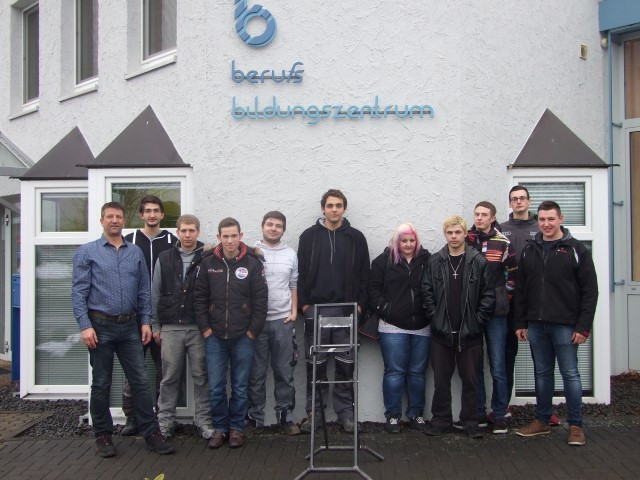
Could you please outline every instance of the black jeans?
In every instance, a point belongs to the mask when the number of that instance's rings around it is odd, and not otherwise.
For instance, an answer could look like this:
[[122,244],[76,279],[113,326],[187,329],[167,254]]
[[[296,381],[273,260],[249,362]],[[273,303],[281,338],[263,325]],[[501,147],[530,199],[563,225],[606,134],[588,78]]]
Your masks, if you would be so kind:
[[507,400],[507,405],[510,403],[513,391],[514,383],[514,377],[515,363],[518,350],[518,340],[515,334],[513,311],[513,304],[511,304],[510,312],[507,318],[507,327],[506,348],[505,357],[507,380],[507,389],[508,393]]
[[[311,413],[312,405],[312,389],[313,367],[312,358],[310,351],[313,341],[313,305],[311,305],[305,313],[305,355],[307,376],[306,389],[306,411]],[[333,385],[333,404],[334,410],[338,416],[353,417],[354,401],[353,383],[339,383]],[[353,355],[350,351],[345,353],[334,354],[335,368],[335,380],[353,380],[354,366]],[[347,328],[325,328],[322,332],[322,343],[326,344],[330,343],[339,344],[349,343],[349,333]],[[316,354],[316,374],[318,380],[327,380],[327,371],[328,353]],[[323,383],[322,388],[316,387],[316,410],[320,412],[320,392],[322,392],[323,404],[327,406],[328,385]],[[321,313],[325,315],[344,315],[342,308],[324,308]]]
[[432,403],[432,418],[431,423],[437,428],[449,428],[453,423],[452,411],[451,379],[457,364],[459,374],[462,384],[460,420],[464,426],[477,423],[478,372],[483,358],[483,348],[482,343],[475,346],[471,346],[459,351],[457,345],[457,340],[453,343],[457,346],[450,347],[440,344],[434,340],[431,347],[431,362],[434,373],[434,391]]
[[97,348],[89,350],[92,376],[90,410],[95,435],[113,432],[113,424],[110,412],[110,390],[112,382],[114,355],[117,355],[126,376],[131,385],[133,393],[131,398],[132,408],[140,434],[146,437],[157,427],[152,401],[147,382],[147,377],[144,367],[144,360],[139,330],[133,321],[121,324],[101,319],[92,318],[91,322],[98,338]]
[[[144,358],[146,359],[147,352],[150,351],[156,370],[156,386],[154,398],[154,405],[156,409],[160,391],[160,386],[162,379],[161,347],[155,341],[153,337],[147,345],[143,345],[143,350]],[[123,412],[127,418],[132,416],[134,411],[133,397],[130,385],[126,378],[123,385],[122,398],[122,408]],[[138,317],[137,322],[138,332],[141,328],[141,324]]]

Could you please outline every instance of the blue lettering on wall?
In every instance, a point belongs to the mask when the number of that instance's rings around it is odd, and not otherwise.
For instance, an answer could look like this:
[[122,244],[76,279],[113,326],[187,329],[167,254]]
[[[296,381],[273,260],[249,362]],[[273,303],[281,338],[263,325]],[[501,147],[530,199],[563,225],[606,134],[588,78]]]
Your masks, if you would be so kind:
[[253,105],[241,106],[236,101],[236,97],[232,97],[232,106],[231,113],[234,119],[239,120],[246,118],[253,120],[260,120],[278,118],[293,118],[298,115],[307,120],[309,125],[315,125],[322,119],[328,118],[337,119],[362,119],[366,114],[372,118],[386,118],[390,115],[400,118],[412,118],[416,116],[423,118],[425,114],[434,119],[435,113],[433,107],[427,104],[417,105],[406,105],[391,104],[381,107],[379,103],[379,98],[376,94],[373,106],[369,105],[357,106],[359,105],[325,104],[321,108],[316,105],[310,105],[306,107],[301,105],[289,106],[284,107],[279,105],[274,95],[271,102],[262,108],[258,96],[254,97]]
[[[271,13],[261,5],[257,4],[249,9],[247,7],[247,0],[235,0],[235,10],[236,30],[241,39],[246,43],[253,47],[263,47],[269,44],[274,38],[276,34],[276,23],[275,19]],[[254,17],[260,17],[264,19],[266,23],[266,27],[263,33],[257,36],[251,36],[246,30],[248,22]]]
[[235,64],[235,60],[232,60],[231,78],[236,83],[241,83],[246,80],[250,83],[263,83],[267,80],[271,80],[276,83],[282,83],[284,80],[287,83],[301,83],[303,78],[304,69],[298,68],[303,66],[303,62],[296,61],[289,70],[282,69],[279,76],[276,70],[272,69],[266,69],[259,72],[256,70],[249,70],[246,74],[240,69],[236,69]]

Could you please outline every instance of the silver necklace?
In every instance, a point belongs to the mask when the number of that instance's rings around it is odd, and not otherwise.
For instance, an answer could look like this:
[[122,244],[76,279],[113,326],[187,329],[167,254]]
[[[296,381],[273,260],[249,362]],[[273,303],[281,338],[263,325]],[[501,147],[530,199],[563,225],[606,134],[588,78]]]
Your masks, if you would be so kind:
[[450,255],[448,256],[448,260],[450,265],[453,272],[454,280],[456,280],[458,275],[457,272],[460,267],[461,264],[464,257],[464,255],[463,253],[460,257],[460,259],[456,268],[454,268],[451,262]]

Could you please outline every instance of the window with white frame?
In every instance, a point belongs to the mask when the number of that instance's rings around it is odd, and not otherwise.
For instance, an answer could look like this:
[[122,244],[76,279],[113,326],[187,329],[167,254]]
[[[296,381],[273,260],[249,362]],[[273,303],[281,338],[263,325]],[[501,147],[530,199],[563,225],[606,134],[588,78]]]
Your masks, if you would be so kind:
[[26,104],[39,98],[39,4],[36,3],[23,11],[23,91],[23,103]]
[[176,48],[176,14],[177,0],[143,0],[143,58],[146,60],[156,55],[172,50]]
[[[164,177],[157,177],[149,176],[145,178],[108,178],[106,182],[107,196],[110,200],[122,203],[125,209],[125,229],[129,230],[144,227],[139,214],[139,202],[145,195],[155,195],[163,201],[165,215],[161,223],[161,228],[174,229],[178,218],[183,210],[186,197],[186,178],[178,176]],[[110,397],[112,407],[116,408],[122,406],[122,390],[125,377],[120,364],[114,364]],[[156,370],[151,355],[147,355],[145,360],[149,387],[151,391],[155,391]],[[177,407],[183,408],[187,406],[186,391],[186,381],[187,375],[183,375]]]
[[76,0],[75,11],[75,28],[76,36],[75,41],[76,63],[76,85],[92,79],[98,76],[98,0]]
[[113,201],[117,201],[123,204],[125,211],[125,228],[130,229],[143,228],[143,223],[139,214],[139,205],[140,201],[144,196],[151,195],[156,196],[162,200],[164,207],[164,216],[159,227],[164,228],[175,228],[176,222],[181,213],[181,182],[171,182],[157,181],[155,182],[118,182],[112,183],[112,188],[111,192]]
[[85,243],[88,230],[88,193],[86,188],[38,188],[35,192],[36,204],[34,250],[35,281],[34,286],[34,327],[35,337],[34,380],[35,385],[50,387],[58,385],[86,385],[88,377],[87,352],[81,338],[71,305],[72,267],[73,257],[79,245]]
[[40,232],[88,232],[88,194],[85,192],[71,192],[55,193],[41,193],[41,199]]

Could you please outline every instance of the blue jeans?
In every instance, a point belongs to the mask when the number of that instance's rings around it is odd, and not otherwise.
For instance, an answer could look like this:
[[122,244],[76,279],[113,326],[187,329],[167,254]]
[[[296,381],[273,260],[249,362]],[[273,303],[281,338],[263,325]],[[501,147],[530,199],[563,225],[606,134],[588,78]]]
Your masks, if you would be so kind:
[[[205,339],[205,355],[207,368],[211,408],[212,422],[215,431],[227,432],[231,429],[243,432],[245,419],[248,407],[248,386],[253,357],[253,342],[246,334],[234,339],[222,339],[213,334]],[[226,387],[227,383],[227,371],[230,362],[231,368],[230,374],[231,382],[231,398],[227,399]]]
[[146,437],[150,435],[157,427],[151,394],[148,386],[141,340],[140,332],[135,321],[130,321],[126,323],[117,323],[101,319],[91,318],[91,322],[97,336],[98,341],[96,349],[89,349],[90,361],[92,368],[92,382],[91,387],[90,410],[95,435],[113,432],[113,423],[110,411],[110,390],[112,383],[112,377],[114,358],[116,354],[132,390],[134,413],[139,433]]
[[[485,330],[485,338],[486,342],[493,388],[492,393],[491,406],[494,418],[502,420],[505,416],[509,397],[507,376],[506,369],[506,346],[508,330],[506,316],[495,316],[487,324]],[[481,364],[479,373],[478,392],[478,412],[481,420],[485,415],[486,395],[483,364]]]
[[395,417],[400,418],[402,414],[402,404],[403,392],[406,385],[408,403],[406,413],[407,418],[422,416],[425,403],[425,374],[429,360],[431,345],[431,337],[399,333],[381,333],[379,340],[384,363],[383,394],[386,418]]
[[582,388],[580,375],[578,370],[577,345],[572,343],[573,326],[534,321],[528,323],[528,337],[535,367],[536,411],[536,418],[544,424],[548,424],[552,413],[552,400],[555,388],[554,379],[555,362],[557,357],[559,369],[562,376],[568,412],[567,422],[571,425],[582,426]]

